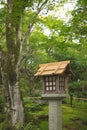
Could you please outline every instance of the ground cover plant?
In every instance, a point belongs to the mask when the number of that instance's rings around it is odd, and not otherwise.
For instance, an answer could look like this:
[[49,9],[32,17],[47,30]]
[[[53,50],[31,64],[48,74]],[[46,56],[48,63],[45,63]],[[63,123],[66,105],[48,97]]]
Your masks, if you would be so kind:
[[81,103],[80,106],[71,107],[66,105],[63,105],[63,130],[87,130],[87,113],[86,115],[87,111],[87,107],[81,106]]
[[[74,100],[73,105],[71,108],[70,104],[67,104],[63,103],[62,108],[63,118],[62,116],[63,120],[62,118],[63,122],[63,130],[87,130],[87,102],[81,101],[75,101]],[[27,115],[27,122],[24,130],[35,130],[33,129],[40,130],[48,130],[48,103],[46,102],[42,102],[44,101],[38,103],[38,101],[32,101],[27,100],[27,103],[30,105],[26,105]],[[28,123],[28,121],[31,121],[31,123]],[[34,127],[29,127],[32,126]]]
[[[48,130],[48,102],[44,101],[39,99],[39,100],[34,99],[32,100],[28,98],[26,98],[24,99],[25,111],[25,123],[22,129],[21,127],[21,130]],[[63,130],[87,130],[87,102],[85,101],[80,100],[82,101],[80,101],[74,100],[72,108],[70,105],[68,101],[69,100],[65,100],[67,101],[67,103],[63,102],[62,109],[63,117],[62,115],[63,125]],[[3,128],[4,122],[1,121],[0,124],[0,130],[4,130]],[[15,126],[17,127],[17,130],[20,130],[19,126]],[[2,117],[5,118],[4,116]],[[2,114],[4,115],[4,113]]]

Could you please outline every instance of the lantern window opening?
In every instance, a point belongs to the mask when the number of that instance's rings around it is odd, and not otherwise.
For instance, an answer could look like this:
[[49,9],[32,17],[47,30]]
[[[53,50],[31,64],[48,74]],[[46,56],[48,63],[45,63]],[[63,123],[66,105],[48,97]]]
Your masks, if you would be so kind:
[[44,80],[45,90],[48,91],[56,91],[56,76],[46,76],[45,78],[44,76]]
[[46,91],[49,91],[49,87],[46,87]]
[[63,76],[59,76],[59,90],[61,91],[65,91],[65,77]]

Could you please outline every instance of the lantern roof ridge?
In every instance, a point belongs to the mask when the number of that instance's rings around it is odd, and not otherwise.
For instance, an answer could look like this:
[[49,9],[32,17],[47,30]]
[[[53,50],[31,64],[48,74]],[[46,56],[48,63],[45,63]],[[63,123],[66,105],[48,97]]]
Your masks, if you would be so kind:
[[[41,64],[40,63],[39,68],[36,74],[35,75],[35,76],[39,76],[52,75],[57,75],[61,74],[66,71],[67,68],[67,72],[71,74],[72,74],[71,68],[69,64],[70,64],[70,60],[68,60],[66,61],[53,62],[51,63]],[[68,65],[68,69],[67,67]]]

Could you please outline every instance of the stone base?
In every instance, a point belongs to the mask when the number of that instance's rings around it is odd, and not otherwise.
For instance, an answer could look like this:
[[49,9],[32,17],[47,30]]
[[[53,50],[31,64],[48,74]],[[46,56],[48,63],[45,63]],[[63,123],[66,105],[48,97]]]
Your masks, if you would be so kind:
[[42,94],[42,98],[48,100],[57,100],[55,99],[59,100],[60,98],[60,100],[66,97],[68,95],[66,94]]

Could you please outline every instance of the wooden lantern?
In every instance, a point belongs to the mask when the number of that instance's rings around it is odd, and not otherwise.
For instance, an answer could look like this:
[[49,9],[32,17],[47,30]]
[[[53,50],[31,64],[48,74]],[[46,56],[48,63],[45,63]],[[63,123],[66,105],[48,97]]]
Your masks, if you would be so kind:
[[42,78],[43,86],[43,90],[42,97],[47,98],[57,98],[66,97],[67,91],[67,86],[68,80],[70,75],[73,74],[70,66],[70,61],[64,61],[60,62],[57,62],[45,64],[42,64],[38,67],[40,67],[36,74],[34,75],[37,76],[41,76]]

